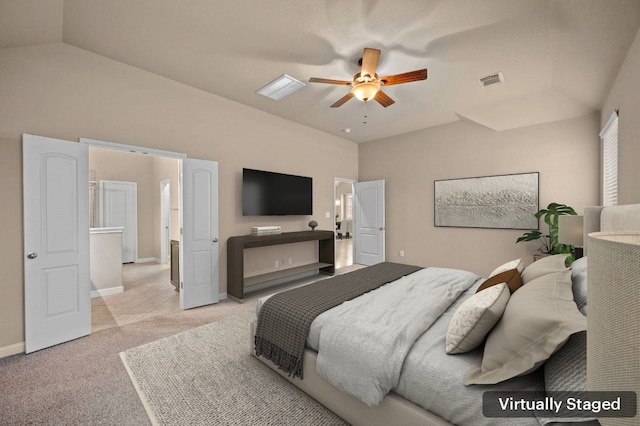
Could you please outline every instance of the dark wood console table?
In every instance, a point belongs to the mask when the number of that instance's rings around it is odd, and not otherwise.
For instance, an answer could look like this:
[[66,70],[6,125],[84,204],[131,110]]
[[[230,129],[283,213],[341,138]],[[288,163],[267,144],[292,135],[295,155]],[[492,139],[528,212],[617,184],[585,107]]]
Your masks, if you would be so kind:
[[[273,280],[296,274],[317,270],[322,273],[330,275],[335,274],[335,236],[333,231],[315,231],[288,232],[279,234],[259,236],[250,235],[230,237],[227,242],[227,297],[242,303],[244,300],[245,286]],[[309,241],[317,241],[319,245],[319,257],[318,262],[279,270],[251,277],[244,277],[244,249]]]

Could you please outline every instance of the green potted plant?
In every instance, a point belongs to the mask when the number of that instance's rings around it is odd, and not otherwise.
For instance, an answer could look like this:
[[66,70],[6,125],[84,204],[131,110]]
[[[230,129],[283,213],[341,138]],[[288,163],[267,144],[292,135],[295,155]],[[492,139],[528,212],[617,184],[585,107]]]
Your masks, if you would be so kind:
[[[572,246],[558,243],[558,217],[561,215],[577,215],[576,211],[571,207],[565,204],[554,203],[550,203],[546,209],[540,209],[535,215],[536,219],[544,218],[544,222],[548,225],[549,231],[547,235],[538,230],[533,230],[525,233],[517,239],[516,243],[540,240],[541,245],[538,251],[541,255],[550,255],[567,253],[572,254]],[[537,257],[534,254],[534,259]]]

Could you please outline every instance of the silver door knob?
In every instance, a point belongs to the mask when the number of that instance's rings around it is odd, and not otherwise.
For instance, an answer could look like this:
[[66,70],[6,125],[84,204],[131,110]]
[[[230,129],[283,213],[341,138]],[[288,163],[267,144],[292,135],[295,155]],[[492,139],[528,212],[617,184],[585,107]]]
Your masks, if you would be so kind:
[[214,238],[212,241],[214,242],[212,243],[217,243],[218,242],[218,238]]
[[386,229],[383,227],[379,227],[380,232],[381,231]]
[[29,252],[27,255],[27,258],[30,259],[35,259],[37,257],[37,253],[33,252]]

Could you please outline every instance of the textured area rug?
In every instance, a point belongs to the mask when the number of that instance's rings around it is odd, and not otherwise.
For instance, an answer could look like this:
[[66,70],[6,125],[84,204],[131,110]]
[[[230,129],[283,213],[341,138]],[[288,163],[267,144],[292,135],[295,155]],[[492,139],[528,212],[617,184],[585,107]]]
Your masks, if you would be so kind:
[[250,324],[255,318],[255,314],[250,312],[202,326],[119,353],[152,423],[158,425],[345,425],[344,421],[318,403],[257,360],[250,353]]

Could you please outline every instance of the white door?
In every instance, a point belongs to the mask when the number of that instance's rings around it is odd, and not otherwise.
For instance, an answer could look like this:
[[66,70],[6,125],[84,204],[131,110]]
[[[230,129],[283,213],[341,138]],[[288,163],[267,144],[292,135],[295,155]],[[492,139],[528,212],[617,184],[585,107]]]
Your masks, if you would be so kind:
[[88,148],[83,144],[24,134],[23,139],[23,187],[24,211],[25,351],[29,353],[90,334],[91,322],[89,252],[89,196],[88,173]]
[[385,261],[385,203],[384,194],[385,180],[378,181],[362,182],[355,182],[354,216],[355,252],[355,264],[372,265]]
[[100,180],[100,194],[101,216],[100,221],[101,227],[122,227],[122,263],[131,263],[137,261],[137,182],[131,182]]
[[219,267],[218,254],[218,162],[190,159],[183,159],[182,164],[182,201],[181,216],[182,232],[180,248],[180,276],[181,283],[180,300],[182,310],[218,302],[218,271]]
[[161,192],[160,196],[161,200],[161,228],[160,232],[161,238],[161,263],[164,264],[168,263],[170,239],[170,180],[165,180],[160,183],[161,187]]

